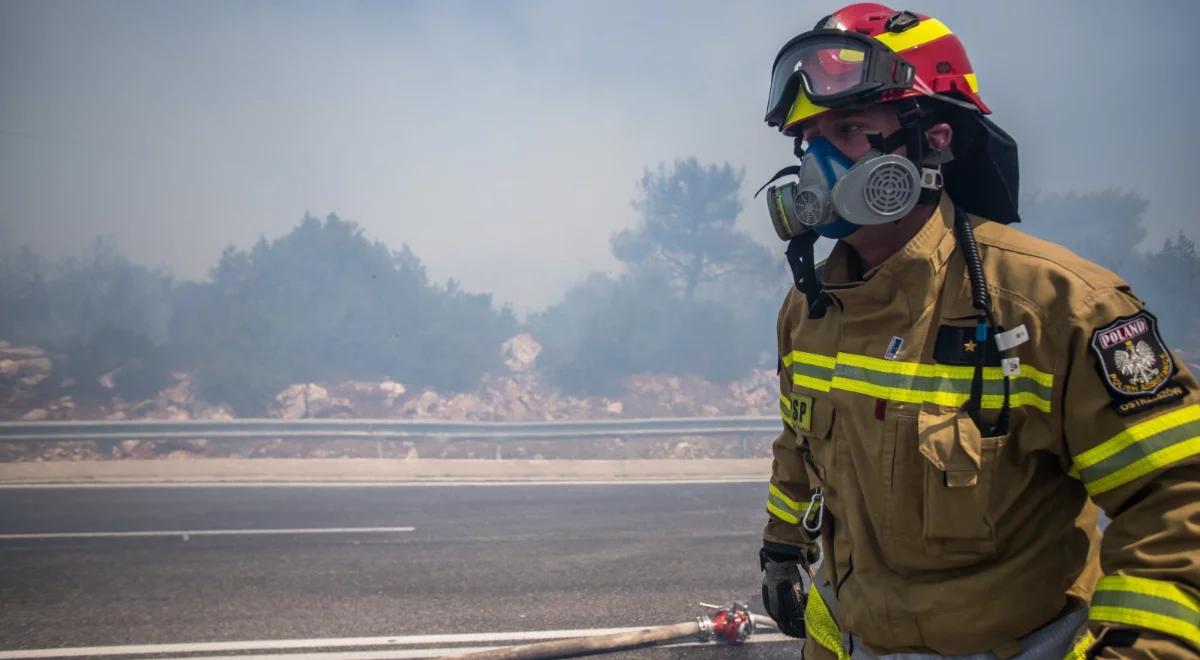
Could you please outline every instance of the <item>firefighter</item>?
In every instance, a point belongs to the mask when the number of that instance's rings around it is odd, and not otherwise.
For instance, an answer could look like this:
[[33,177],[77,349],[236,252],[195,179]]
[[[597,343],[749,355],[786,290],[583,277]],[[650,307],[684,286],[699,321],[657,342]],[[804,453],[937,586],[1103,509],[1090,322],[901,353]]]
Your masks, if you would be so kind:
[[[764,605],[785,634],[805,638],[807,658],[1200,658],[1200,386],[1164,342],[1155,317],[1118,276],[1061,248],[1018,231],[1016,144],[989,119],[974,71],[958,38],[936,18],[868,3],[840,9],[785,45],[774,62],[766,122],[794,140],[801,164],[783,169],[766,188],[769,213],[796,278],[777,319],[783,431],[775,442],[761,565]],[[813,261],[813,244],[820,236],[838,240],[820,268]],[[1101,510],[1111,519],[1102,535],[1097,522]]]

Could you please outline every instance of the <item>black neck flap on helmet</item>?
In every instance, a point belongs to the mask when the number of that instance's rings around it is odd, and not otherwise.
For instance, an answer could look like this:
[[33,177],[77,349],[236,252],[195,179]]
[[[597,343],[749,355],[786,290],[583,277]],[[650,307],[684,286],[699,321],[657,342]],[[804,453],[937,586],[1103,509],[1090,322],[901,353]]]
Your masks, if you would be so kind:
[[945,188],[955,203],[972,214],[1005,224],[1020,222],[1019,207],[1019,178],[1018,147],[1013,138],[986,117],[978,113],[961,113],[953,112],[949,122],[956,132],[953,142],[954,159],[943,167]]

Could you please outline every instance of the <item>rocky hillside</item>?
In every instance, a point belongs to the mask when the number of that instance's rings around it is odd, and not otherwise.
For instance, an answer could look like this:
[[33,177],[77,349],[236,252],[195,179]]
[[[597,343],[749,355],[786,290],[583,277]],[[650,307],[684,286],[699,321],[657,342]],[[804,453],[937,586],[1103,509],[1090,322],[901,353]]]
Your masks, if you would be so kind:
[[21,419],[34,421],[51,418],[70,418],[74,404],[70,396],[54,397],[61,384],[52,381],[53,361],[41,348],[30,346],[15,346],[0,339],[0,419]]
[[[393,380],[296,383],[279,392],[266,413],[273,418],[368,418],[520,421],[591,419],[626,417],[665,417],[771,415],[777,409],[776,376],[772,370],[756,371],[747,379],[724,385],[681,375],[643,374],[628,378],[621,393],[611,397],[578,397],[565,394],[544,385],[535,368],[540,346],[529,334],[517,335],[504,344],[505,373],[483,375],[474,391],[450,394],[430,389],[415,389]],[[72,384],[54,376],[54,360],[39,348],[14,346],[0,342],[0,418],[9,420],[132,419],[232,419],[229,408],[197,399],[188,373],[174,373],[170,384],[148,400],[123,401],[100,379],[102,395],[77,399],[64,393]]]

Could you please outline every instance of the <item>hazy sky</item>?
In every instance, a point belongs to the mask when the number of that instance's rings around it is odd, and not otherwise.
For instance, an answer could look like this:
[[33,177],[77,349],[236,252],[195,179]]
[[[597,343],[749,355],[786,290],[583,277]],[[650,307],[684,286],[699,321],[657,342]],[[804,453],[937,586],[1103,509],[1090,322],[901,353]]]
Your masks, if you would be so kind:
[[[102,234],[135,259],[187,278],[202,278],[225,246],[283,234],[305,214],[337,213],[393,247],[409,243],[438,281],[455,276],[468,290],[491,291],[523,312],[543,308],[589,270],[615,270],[607,238],[637,220],[630,203],[643,168],[684,155],[746,167],[744,226],[772,247],[778,246],[760,200],[749,199],[759,182],[790,161],[791,143],[761,123],[771,60],[782,43],[840,5],[814,2],[282,2],[0,2],[0,241],[56,255],[75,253]],[[1060,191],[1128,187],[1150,198],[1151,243],[1182,229],[1200,235],[1196,204],[1200,159],[1195,27],[1200,21],[1200,2],[927,1],[905,7],[938,16],[961,36],[996,119],[1022,146],[1023,190]]]

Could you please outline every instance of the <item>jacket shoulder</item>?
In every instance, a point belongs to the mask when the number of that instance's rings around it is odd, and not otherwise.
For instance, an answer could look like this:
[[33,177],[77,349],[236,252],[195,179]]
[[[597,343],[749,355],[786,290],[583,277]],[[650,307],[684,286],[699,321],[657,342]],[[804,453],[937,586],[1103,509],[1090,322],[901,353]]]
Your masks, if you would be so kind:
[[977,226],[976,232],[989,282],[1003,293],[1020,296],[1036,306],[1051,318],[1060,317],[1065,313],[1075,317],[1086,317],[1097,298],[1118,293],[1132,297],[1129,287],[1122,278],[1108,269],[1080,256],[1063,246],[1030,235],[1014,227],[994,222],[984,222]]
[[806,297],[794,286],[789,286],[779,311],[777,327],[781,330],[788,326],[794,325],[803,319],[807,306]]

